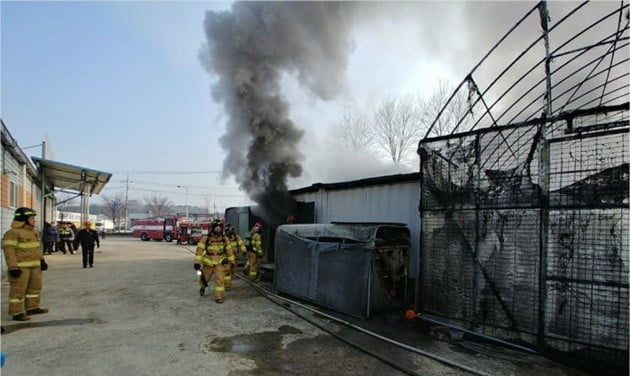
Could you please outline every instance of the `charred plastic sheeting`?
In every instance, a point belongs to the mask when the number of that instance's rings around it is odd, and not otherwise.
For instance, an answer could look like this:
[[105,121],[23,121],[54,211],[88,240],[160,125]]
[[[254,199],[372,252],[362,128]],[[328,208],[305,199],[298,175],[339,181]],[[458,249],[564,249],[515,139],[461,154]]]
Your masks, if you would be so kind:
[[[540,347],[570,352],[582,352],[594,360],[602,359],[627,366],[629,337],[629,314],[630,215],[628,199],[630,127],[624,122],[618,127],[599,130],[598,123],[609,123],[611,114],[601,113],[594,126],[577,134],[569,133],[566,121],[544,124],[527,124],[481,129],[463,134],[424,140],[420,143],[421,169],[421,290],[418,298],[422,312],[460,321],[493,333],[498,329],[506,335]],[[573,124],[588,123],[590,119],[573,119]]]
[[335,223],[331,224],[285,225],[278,227],[275,239],[275,271],[274,286],[277,291],[288,294],[354,317],[366,319],[373,313],[400,307],[404,303],[407,290],[408,256],[410,245],[410,235],[408,227],[403,224],[379,223]]

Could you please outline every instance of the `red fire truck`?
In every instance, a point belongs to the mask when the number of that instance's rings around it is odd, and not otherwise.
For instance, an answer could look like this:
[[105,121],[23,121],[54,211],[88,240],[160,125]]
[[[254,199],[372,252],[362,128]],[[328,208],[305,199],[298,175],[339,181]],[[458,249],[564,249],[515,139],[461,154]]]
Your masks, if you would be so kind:
[[210,226],[210,222],[204,222],[180,222],[178,225],[178,233],[177,244],[183,244],[196,245],[201,237],[208,234],[208,231]]
[[156,219],[141,219],[135,220],[132,229],[132,235],[144,241],[152,239],[159,241],[164,240],[170,242],[174,239],[177,239],[178,235],[177,230],[178,218],[172,217],[174,218]]

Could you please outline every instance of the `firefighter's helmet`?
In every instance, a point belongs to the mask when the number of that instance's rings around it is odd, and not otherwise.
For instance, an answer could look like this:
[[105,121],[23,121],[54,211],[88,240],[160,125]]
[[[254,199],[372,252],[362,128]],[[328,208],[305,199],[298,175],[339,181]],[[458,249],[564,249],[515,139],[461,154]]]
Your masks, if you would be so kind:
[[258,222],[257,223],[256,222],[252,228],[252,232],[259,232],[262,227],[262,224]]
[[235,233],[235,229],[232,225],[228,224],[229,225],[226,225],[225,231],[227,235],[234,235]]
[[[211,231],[217,233],[222,231],[223,229],[223,224],[221,220],[217,219],[216,219],[212,221],[211,226]],[[218,231],[217,229],[218,227]]]
[[36,211],[30,208],[26,207],[21,207],[17,209],[16,210],[14,216],[14,221],[26,222],[29,217],[36,216]]

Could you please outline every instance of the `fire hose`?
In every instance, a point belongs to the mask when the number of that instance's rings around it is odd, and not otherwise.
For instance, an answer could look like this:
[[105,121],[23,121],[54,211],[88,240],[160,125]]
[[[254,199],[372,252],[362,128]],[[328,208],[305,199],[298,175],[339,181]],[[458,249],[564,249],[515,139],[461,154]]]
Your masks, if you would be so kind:
[[365,334],[385,342],[432,359],[449,366],[463,370],[472,374],[483,376],[489,376],[489,374],[458,363],[453,361],[400,342],[373,332],[351,323],[347,321],[325,313],[316,309],[283,297],[267,290],[253,282],[241,276],[235,275],[238,278],[248,283],[260,294],[272,302],[284,308],[304,320],[345,343],[371,356],[408,375],[420,375],[414,371],[401,366],[386,358],[381,356],[362,346],[354,343],[348,340],[293,310],[287,306],[276,301],[275,299],[297,306],[361,332]]

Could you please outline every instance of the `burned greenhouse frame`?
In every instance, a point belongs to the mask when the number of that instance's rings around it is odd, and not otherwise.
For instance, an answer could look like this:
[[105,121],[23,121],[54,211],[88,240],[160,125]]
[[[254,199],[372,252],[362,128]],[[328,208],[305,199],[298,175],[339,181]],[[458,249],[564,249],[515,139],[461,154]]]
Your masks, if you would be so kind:
[[[544,31],[481,91],[477,70],[505,37],[493,48],[461,83],[451,98],[460,90],[468,90],[469,111],[452,126],[448,135],[436,135],[430,127],[419,145],[421,190],[420,206],[421,226],[420,286],[418,297],[421,312],[438,315],[495,335],[501,335],[540,349],[577,352],[627,366],[629,343],[629,308],[630,216],[628,199],[629,185],[630,140],[628,66],[628,4],[623,2],[588,24],[582,25],[577,34],[558,36],[557,47],[550,47],[550,39],[563,23],[581,12],[588,11],[588,2],[579,4],[551,26],[546,2],[540,2],[507,33],[513,33],[527,18],[533,18]],[[546,53],[522,74],[510,70],[537,44],[542,44]],[[603,24],[610,26],[611,30],[586,33]],[[510,92],[521,84],[522,95]],[[588,33],[590,39],[572,45]]]

